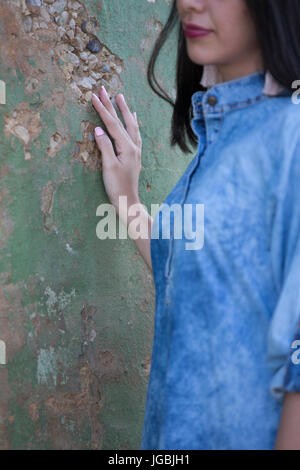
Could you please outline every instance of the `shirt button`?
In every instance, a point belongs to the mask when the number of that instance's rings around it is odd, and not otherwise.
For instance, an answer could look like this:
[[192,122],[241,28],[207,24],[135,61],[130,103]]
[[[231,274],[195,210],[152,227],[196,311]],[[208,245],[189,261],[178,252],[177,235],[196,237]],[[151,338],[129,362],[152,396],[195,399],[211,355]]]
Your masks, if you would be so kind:
[[217,97],[213,95],[209,95],[211,96],[208,96],[207,101],[208,104],[212,106],[215,106],[218,101]]

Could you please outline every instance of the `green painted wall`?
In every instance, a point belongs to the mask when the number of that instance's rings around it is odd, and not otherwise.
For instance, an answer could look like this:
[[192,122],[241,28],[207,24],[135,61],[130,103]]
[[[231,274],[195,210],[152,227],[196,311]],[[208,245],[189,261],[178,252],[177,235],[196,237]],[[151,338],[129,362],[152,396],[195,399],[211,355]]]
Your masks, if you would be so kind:
[[[171,107],[155,95],[147,84],[146,67],[152,45],[169,12],[170,2],[166,0],[89,0],[85,1],[47,0],[1,0],[0,13],[2,103],[0,107],[0,342],[0,439],[0,449],[138,449],[140,445],[152,346],[155,297],[152,276],[131,239],[101,240],[96,236],[97,206],[108,202],[101,176],[101,157],[93,138],[93,128],[101,122],[91,103],[91,93],[104,84],[112,97],[122,91],[132,111],[137,111],[143,142],[143,167],[140,179],[140,197],[149,210],[152,203],[161,203],[192,158],[169,146]],[[161,56],[157,75],[168,92],[174,94],[174,68],[176,40],[174,35]],[[92,46],[98,45],[97,37],[102,49],[94,53],[86,49],[87,42],[93,40]],[[81,23],[89,19],[83,32]]]

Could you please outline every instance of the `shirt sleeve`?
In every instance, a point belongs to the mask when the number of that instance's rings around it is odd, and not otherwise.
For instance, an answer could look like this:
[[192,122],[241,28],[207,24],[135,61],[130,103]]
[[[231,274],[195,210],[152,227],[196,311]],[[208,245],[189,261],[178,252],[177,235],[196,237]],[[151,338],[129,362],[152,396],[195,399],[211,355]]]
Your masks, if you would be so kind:
[[270,387],[270,392],[276,398],[282,401],[285,391],[300,392],[300,145],[285,143],[289,149],[289,154],[280,171],[279,184],[273,186],[277,188],[274,194],[274,212],[271,241],[271,256],[274,281],[278,291],[278,299],[270,322],[268,338],[268,358],[272,371],[272,377]]

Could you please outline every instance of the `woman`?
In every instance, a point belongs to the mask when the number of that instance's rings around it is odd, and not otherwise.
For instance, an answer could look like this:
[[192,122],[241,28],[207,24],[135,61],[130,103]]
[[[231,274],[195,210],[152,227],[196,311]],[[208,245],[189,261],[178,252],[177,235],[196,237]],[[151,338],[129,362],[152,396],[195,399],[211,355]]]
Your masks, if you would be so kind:
[[[178,204],[182,207],[204,205],[204,243],[197,249],[185,249],[191,230],[176,238],[173,223],[170,238],[154,237],[154,233],[161,235],[158,214],[153,221],[138,198],[138,180],[141,164],[141,141],[137,121],[120,94],[116,99],[126,125],[126,131],[103,89],[99,98],[93,95],[93,103],[116,145],[117,159],[110,139],[106,133],[95,133],[97,144],[102,153],[104,182],[109,197],[123,221],[128,213],[118,205],[118,197],[126,194],[129,206],[136,203],[141,206],[140,225],[148,230],[149,237],[135,239],[136,246],[153,272],[156,292],[155,330],[141,449],[300,449],[300,368],[298,355],[300,306],[300,121],[293,81],[300,78],[300,16],[297,0],[179,0],[172,4],[170,16],[154,48],[148,71],[149,82],[153,89],[153,70],[156,57],[169,32],[178,20],[179,30],[177,70],[177,92],[172,121],[172,143],[187,153],[186,136],[193,143],[198,143],[196,155],[164,202],[167,207]],[[156,91],[162,97],[172,103],[169,98]]]

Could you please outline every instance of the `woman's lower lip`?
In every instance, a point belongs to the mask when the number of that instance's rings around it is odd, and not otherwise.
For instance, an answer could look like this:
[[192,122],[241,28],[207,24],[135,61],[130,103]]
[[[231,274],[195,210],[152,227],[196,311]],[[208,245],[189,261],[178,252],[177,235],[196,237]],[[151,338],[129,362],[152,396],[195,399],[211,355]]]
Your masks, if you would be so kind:
[[210,33],[211,33],[211,31],[189,30],[184,30],[185,37],[186,36],[190,38],[193,38],[205,36]]

